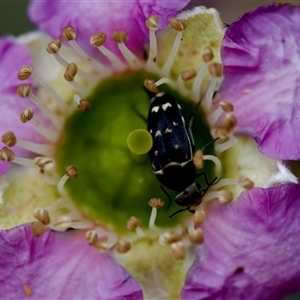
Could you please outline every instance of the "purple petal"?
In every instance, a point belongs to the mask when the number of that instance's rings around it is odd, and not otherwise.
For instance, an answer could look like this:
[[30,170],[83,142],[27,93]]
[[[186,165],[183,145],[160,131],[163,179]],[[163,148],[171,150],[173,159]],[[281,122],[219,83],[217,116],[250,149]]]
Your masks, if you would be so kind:
[[266,189],[258,188],[242,193],[238,201],[230,205],[223,206],[215,201],[212,206],[202,227],[204,234],[204,245],[197,247],[197,257],[187,276],[186,282],[182,292],[182,299],[274,299],[280,299],[289,294],[300,290],[300,185],[294,184],[288,184]]
[[101,254],[88,244],[84,236],[84,232],[80,231],[55,232],[48,230],[39,237],[34,237],[31,231],[30,224],[14,228],[10,230],[0,231],[0,276],[1,298],[10,299],[28,299],[28,294],[31,294],[30,299],[142,299],[142,293],[138,284],[115,260],[109,253]]
[[221,98],[234,104],[235,112],[238,118],[236,131],[251,135],[257,142],[262,153],[272,158],[296,160],[300,159],[300,124],[299,120],[300,108],[300,25],[300,7],[285,5],[274,5],[261,7],[254,11],[246,14],[229,26],[223,42],[222,51],[225,79],[220,90]]
[[146,18],[155,13],[160,19],[160,27],[163,28],[167,25],[168,20],[177,14],[190,0],[168,1],[156,1],[154,0],[145,2],[141,0],[125,1],[104,1],[94,2],[84,1],[64,1],[32,0],[29,9],[29,15],[32,21],[38,25],[40,29],[44,30],[53,37],[57,38],[61,36],[61,30],[67,26],[71,25],[77,30],[77,42],[89,53],[95,57],[99,57],[99,51],[94,47],[90,45],[90,39],[92,35],[102,32],[106,33],[108,37],[105,46],[115,53],[120,55],[117,45],[111,38],[113,31],[118,30],[125,31],[129,35],[129,39],[125,44],[137,55],[143,58],[144,47],[148,40],[148,31],[145,25]]
[[[32,124],[22,124],[19,117],[21,112],[28,107],[36,108],[29,99],[17,96],[16,92],[18,85],[25,83],[32,84],[32,80],[30,79],[21,82],[17,77],[17,73],[24,64],[32,64],[30,54],[27,48],[12,38],[0,38],[0,92],[1,96],[0,101],[0,137],[7,131],[13,131],[18,139],[27,140],[35,142],[43,141],[40,135],[37,133]],[[12,150],[18,155],[23,156],[27,156],[29,152],[16,146]],[[8,170],[10,164],[6,163],[0,162],[0,174],[2,174]],[[1,149],[4,145],[1,141],[0,143]]]

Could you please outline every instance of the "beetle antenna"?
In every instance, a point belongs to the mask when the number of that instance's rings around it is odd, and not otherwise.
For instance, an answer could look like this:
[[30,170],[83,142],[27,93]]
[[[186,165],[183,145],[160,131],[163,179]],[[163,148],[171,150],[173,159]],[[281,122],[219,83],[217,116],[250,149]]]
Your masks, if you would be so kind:
[[180,213],[189,209],[189,207],[185,207],[187,208],[181,209],[175,212],[169,216],[169,219]]
[[169,216],[169,219],[182,212],[187,210],[192,213],[195,213],[195,210],[190,208],[191,207],[187,207],[183,209],[181,209],[175,212]]
[[205,145],[202,147],[201,151],[203,152],[206,147],[207,147],[219,139],[219,137],[216,138],[209,142]]

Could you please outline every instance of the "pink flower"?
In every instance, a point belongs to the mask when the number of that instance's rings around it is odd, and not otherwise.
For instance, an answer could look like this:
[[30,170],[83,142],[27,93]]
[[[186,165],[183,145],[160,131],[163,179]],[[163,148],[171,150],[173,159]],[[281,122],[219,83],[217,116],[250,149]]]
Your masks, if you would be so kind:
[[[299,196],[299,186],[295,177],[280,159],[297,159],[297,142],[290,133],[297,124],[297,57],[299,50],[296,26],[300,10],[289,5],[263,7],[245,15],[229,26],[226,32],[216,10],[200,7],[179,13],[189,1],[165,2],[108,2],[32,1],[29,7],[30,18],[53,39],[41,31],[15,39],[3,37],[0,41],[0,84],[2,109],[0,119],[3,148],[0,152],[0,204],[0,285],[3,297],[14,299],[30,298],[37,299],[140,299],[144,297],[151,299],[213,299],[279,299],[299,290]],[[139,154],[149,151],[145,121],[149,108],[149,99],[143,85],[150,91],[170,92],[181,105],[185,117],[192,114],[201,97],[200,107],[191,122],[196,148],[193,163],[211,180],[218,176],[218,182],[210,187],[195,209],[195,216],[187,212],[168,218],[178,207],[174,201],[164,207],[162,199],[168,200],[152,172],[148,158]],[[219,52],[224,33],[222,56],[224,64],[224,77]],[[197,181],[205,191],[207,183],[202,176]],[[284,134],[294,146],[289,149],[284,142]],[[249,135],[255,138],[265,156],[258,152],[256,144]],[[277,52],[271,50],[283,40],[284,44]],[[276,65],[276,73],[271,72],[271,59]],[[174,142],[179,148],[181,139],[176,136]],[[274,87],[269,92],[269,84],[274,81]],[[169,190],[172,200],[177,194]],[[281,87],[279,80],[287,80]],[[278,109],[277,104],[283,106],[285,110]]]

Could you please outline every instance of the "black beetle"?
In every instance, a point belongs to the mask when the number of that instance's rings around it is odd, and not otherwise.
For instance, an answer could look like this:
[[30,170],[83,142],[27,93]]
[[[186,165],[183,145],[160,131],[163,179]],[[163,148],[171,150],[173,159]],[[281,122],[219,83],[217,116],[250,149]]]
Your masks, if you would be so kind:
[[[205,171],[197,174],[195,166],[193,162],[193,158],[195,147],[191,128],[194,116],[193,114],[187,128],[186,126],[181,107],[177,102],[172,95],[165,93],[157,93],[151,100],[148,116],[148,130],[152,136],[153,140],[153,145],[149,153],[152,168],[156,177],[162,185],[169,189],[180,193],[175,198],[175,202],[180,206],[187,207],[176,212],[169,217],[171,217],[180,212],[186,210],[194,212],[191,208],[200,204],[203,197],[211,185],[215,183],[218,178],[216,177],[212,182],[208,182]],[[204,176],[207,185],[207,189],[202,189],[200,183],[193,181],[200,176]],[[162,187],[163,191],[170,197],[166,190]]]

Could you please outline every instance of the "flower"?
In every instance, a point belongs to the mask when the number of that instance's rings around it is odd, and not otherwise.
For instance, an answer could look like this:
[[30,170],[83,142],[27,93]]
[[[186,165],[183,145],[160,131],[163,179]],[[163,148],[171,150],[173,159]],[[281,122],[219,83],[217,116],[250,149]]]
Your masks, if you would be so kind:
[[[234,135],[243,115],[234,97],[226,93],[228,68],[225,63],[225,80],[222,85],[223,70],[218,53],[224,29],[216,10],[199,7],[173,16],[185,6],[186,1],[171,3],[144,3],[134,2],[93,4],[86,2],[32,1],[29,10],[30,18],[55,39],[49,43],[49,37],[39,31],[17,39],[2,39],[0,45],[5,59],[6,71],[0,74],[8,84],[0,86],[14,105],[2,112],[4,133],[1,140],[6,146],[0,151],[2,196],[0,243],[1,271],[0,281],[5,288],[2,292],[10,298],[75,298],[123,299],[158,298],[162,299],[179,298],[233,298],[240,299],[257,287],[253,299],[284,296],[297,290],[298,266],[294,267],[294,259],[298,260],[298,222],[297,197],[299,186],[295,177],[282,162],[267,157],[259,153],[253,140],[246,135]],[[181,105],[184,114],[192,114],[188,124],[193,128],[196,150],[192,163],[201,170],[199,181],[204,196],[201,203],[187,208],[196,210],[195,215],[174,213],[169,221],[168,216],[178,208],[172,200],[166,209],[162,200],[169,197],[161,189],[144,155],[151,147],[145,121],[149,107],[148,95],[158,90],[173,94]],[[240,20],[235,22],[225,34],[224,45],[231,33],[238,32]],[[277,270],[285,275],[274,277],[273,260],[279,256]],[[264,249],[270,251],[270,260],[264,261]],[[223,61],[232,54],[224,50]],[[210,187],[211,178],[221,178]],[[20,111],[23,124],[16,122]],[[271,8],[257,9],[264,14]],[[15,83],[14,74],[23,82]],[[282,14],[281,9],[276,8],[273,13]],[[261,236],[254,244],[257,233]],[[42,52],[45,47],[50,55]],[[16,60],[15,53],[22,53]],[[54,59],[60,64],[54,65]]]

